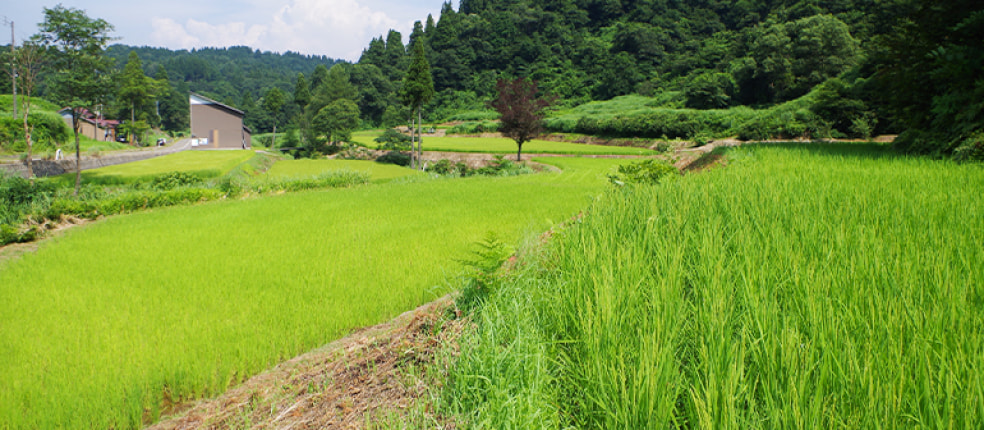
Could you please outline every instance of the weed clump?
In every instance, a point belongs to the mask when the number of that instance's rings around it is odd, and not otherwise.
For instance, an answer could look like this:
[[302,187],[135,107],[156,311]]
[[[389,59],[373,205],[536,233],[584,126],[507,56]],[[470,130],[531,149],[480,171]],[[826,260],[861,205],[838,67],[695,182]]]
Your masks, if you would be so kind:
[[659,184],[661,180],[679,172],[669,163],[664,160],[656,159],[647,159],[640,162],[618,166],[616,174],[609,174],[608,178],[611,184],[620,187],[630,184],[651,185]]

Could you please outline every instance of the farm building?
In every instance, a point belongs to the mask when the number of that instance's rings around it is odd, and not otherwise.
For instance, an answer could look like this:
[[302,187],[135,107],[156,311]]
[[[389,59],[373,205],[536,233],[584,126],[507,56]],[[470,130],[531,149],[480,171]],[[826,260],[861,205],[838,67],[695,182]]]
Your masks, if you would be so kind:
[[192,93],[190,97],[190,119],[192,136],[199,147],[210,148],[232,148],[245,149],[251,147],[251,132],[243,123],[244,112],[200,95]]
[[[86,109],[81,109],[79,117],[79,134],[100,141],[111,141],[116,139],[116,127],[121,123],[116,120],[109,120],[102,118],[102,114],[94,113]],[[70,108],[66,107],[58,111],[68,126],[72,129],[72,113]]]

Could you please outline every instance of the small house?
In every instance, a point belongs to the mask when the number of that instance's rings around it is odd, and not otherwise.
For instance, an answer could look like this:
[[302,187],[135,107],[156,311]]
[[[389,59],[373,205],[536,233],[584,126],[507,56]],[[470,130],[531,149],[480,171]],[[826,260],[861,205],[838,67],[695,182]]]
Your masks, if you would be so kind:
[[[108,120],[102,117],[101,113],[94,113],[86,109],[79,110],[79,134],[93,139],[99,141],[111,141],[116,139],[116,130],[120,122],[116,120]],[[67,107],[58,111],[68,126],[72,128],[72,109]]]
[[244,112],[200,95],[192,93],[190,97],[190,120],[193,145],[200,148],[217,149],[221,148],[228,149],[246,149],[251,147],[251,132],[243,123]]

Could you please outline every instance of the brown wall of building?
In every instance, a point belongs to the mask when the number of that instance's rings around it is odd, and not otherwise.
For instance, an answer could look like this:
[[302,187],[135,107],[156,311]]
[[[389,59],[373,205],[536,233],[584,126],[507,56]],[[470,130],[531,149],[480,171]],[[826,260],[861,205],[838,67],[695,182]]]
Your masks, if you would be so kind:
[[[108,140],[112,140],[115,138],[111,132],[108,139],[105,134],[106,130],[98,127],[92,123],[84,120],[80,120],[80,135],[101,141]],[[71,117],[65,118],[63,115],[63,118],[71,130],[72,127],[72,122]]]
[[[196,139],[208,138],[209,142],[206,148],[242,148],[245,133],[241,118],[216,106],[203,104],[192,104],[190,113],[191,119],[191,133]],[[247,137],[245,145],[250,146],[251,142]]]

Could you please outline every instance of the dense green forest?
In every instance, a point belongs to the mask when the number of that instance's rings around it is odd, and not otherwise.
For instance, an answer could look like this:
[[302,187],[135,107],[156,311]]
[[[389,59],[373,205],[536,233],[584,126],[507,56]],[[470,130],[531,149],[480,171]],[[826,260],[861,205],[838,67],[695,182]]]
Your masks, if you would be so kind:
[[[293,145],[311,143],[319,134],[310,127],[321,110],[342,99],[356,103],[363,127],[405,125],[411,110],[401,103],[401,89],[410,58],[410,46],[419,39],[429,63],[435,94],[424,108],[425,124],[448,120],[487,120],[496,118],[488,107],[497,78],[529,77],[537,81],[541,90],[558,98],[547,128],[556,131],[622,136],[699,138],[727,134],[749,139],[807,137],[864,137],[880,133],[903,133],[896,143],[902,150],[938,154],[983,152],[984,98],[984,46],[984,5],[975,1],[887,0],[787,1],[769,0],[461,0],[457,11],[448,1],[438,17],[429,16],[415,25],[407,45],[395,29],[371,41],[355,65],[324,57],[263,52],[241,47],[172,51],[161,48],[111,46],[106,51],[121,70],[134,51],[147,75],[167,84],[154,103],[144,103],[138,109],[150,124],[174,130],[187,128],[187,91],[198,92],[246,111],[246,122],[258,132],[269,132],[276,126],[288,131]],[[621,109],[604,117],[592,116],[588,103],[616,99],[607,109]],[[121,117],[128,111],[124,103],[116,103]],[[628,100],[636,104],[623,110]]]

